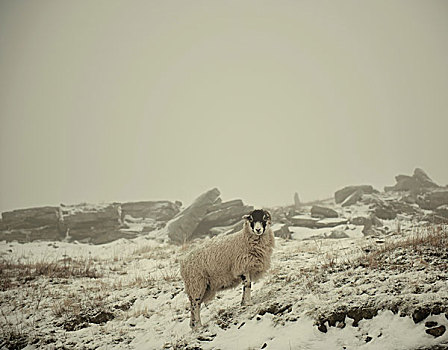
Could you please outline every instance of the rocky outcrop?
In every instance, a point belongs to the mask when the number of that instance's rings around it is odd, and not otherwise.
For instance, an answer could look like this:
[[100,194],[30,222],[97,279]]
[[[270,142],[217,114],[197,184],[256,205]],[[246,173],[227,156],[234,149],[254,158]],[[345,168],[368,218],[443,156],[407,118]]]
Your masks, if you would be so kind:
[[397,175],[395,178],[397,183],[393,186],[387,186],[383,189],[387,192],[390,191],[410,191],[416,193],[418,193],[426,189],[434,189],[439,187],[422,169],[416,168],[412,176],[404,175]]
[[338,204],[342,203],[350,196],[357,192],[361,194],[370,194],[374,192],[373,186],[369,185],[360,185],[358,186],[349,186],[339,190],[335,192],[334,196],[335,198],[335,202]]
[[85,204],[79,205],[61,206],[61,225],[64,229],[66,239],[72,241],[74,240],[99,244],[109,242],[122,237],[129,237],[127,233],[120,232],[121,224],[120,212],[118,204],[113,204],[101,206],[92,206]]
[[47,226],[57,226],[58,221],[58,217],[59,207],[36,207],[38,208],[21,209],[2,213],[2,220],[5,227],[10,230],[17,229],[29,229],[42,227]]
[[53,240],[60,240],[63,233],[60,229],[59,222],[59,211],[58,207],[38,207],[34,208],[22,209],[2,213],[2,224],[0,230],[0,240],[11,241],[16,240],[20,242],[27,242],[44,239]]
[[193,239],[207,235],[213,235],[236,232],[242,228],[242,216],[255,209],[251,206],[247,206],[239,199],[226,202],[222,202],[219,190],[215,188],[201,195],[187,208],[181,212],[173,219],[169,222],[162,232],[162,236],[167,235],[173,243],[182,244]]
[[124,220],[125,215],[129,215],[135,218],[147,218],[152,219],[158,221],[169,221],[176,215],[180,212],[181,202],[159,201],[142,201],[140,202],[130,202],[121,204],[121,219]]

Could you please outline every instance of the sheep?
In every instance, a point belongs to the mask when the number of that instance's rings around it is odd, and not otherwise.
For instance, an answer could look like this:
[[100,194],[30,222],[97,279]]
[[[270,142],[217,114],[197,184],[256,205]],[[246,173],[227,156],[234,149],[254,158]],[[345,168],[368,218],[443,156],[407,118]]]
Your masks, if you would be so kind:
[[251,282],[259,279],[269,268],[275,241],[273,232],[271,228],[271,214],[265,210],[254,210],[249,214],[243,216],[244,222],[242,231],[227,236],[214,238],[189,254],[181,263],[180,272],[185,285],[185,291],[189,298],[191,315],[190,322],[190,327],[194,330],[202,326],[200,316],[200,309],[201,303],[206,303],[212,300],[217,292],[236,287],[239,283],[243,282],[243,292],[241,305],[245,306],[251,304]]

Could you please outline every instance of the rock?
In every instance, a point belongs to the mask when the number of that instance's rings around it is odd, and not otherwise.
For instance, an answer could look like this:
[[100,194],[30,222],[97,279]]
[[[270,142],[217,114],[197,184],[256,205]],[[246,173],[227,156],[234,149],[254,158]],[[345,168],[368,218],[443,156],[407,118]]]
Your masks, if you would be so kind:
[[264,308],[263,307],[258,311],[258,315],[264,316],[267,312],[273,315],[280,315],[285,313],[288,312],[288,313],[292,311],[292,304],[282,304],[280,303],[276,302]]
[[284,224],[276,224],[278,225],[273,225],[272,228],[275,237],[279,237],[285,239],[291,239],[292,237],[292,235],[289,229],[288,225]]
[[359,226],[365,225],[368,219],[367,217],[357,217],[350,219],[349,222],[354,225]]
[[316,205],[313,205],[311,209],[311,216],[316,218],[334,218],[338,217],[338,213],[334,210],[330,208],[320,206]]
[[139,202],[130,202],[121,204],[121,217],[123,221],[125,215],[129,215],[135,218],[148,218],[153,219],[157,221],[167,221],[171,220],[174,216],[180,212],[180,202],[175,203],[168,201],[143,201]]
[[2,218],[3,224],[8,230],[19,229],[29,229],[42,227],[47,226],[52,226],[56,227],[58,223],[59,219],[58,215],[59,209],[58,207],[35,207],[37,208],[21,209],[2,213]]
[[251,212],[254,208],[251,206],[245,206],[241,200],[233,200],[233,201],[221,203],[217,205],[216,204],[209,208],[208,212],[202,219],[193,233],[192,236],[197,237],[203,236],[209,234],[211,228],[216,227],[229,226],[241,222],[242,216]]
[[345,207],[350,206],[355,204],[362,198],[363,192],[361,189],[358,189],[346,198],[342,203],[342,207]]
[[369,194],[373,193],[374,191],[373,187],[370,185],[361,185],[357,186],[349,186],[335,192],[334,197],[335,195],[335,202],[338,204],[344,202],[347,198],[348,197],[357,191],[360,190],[362,193]]
[[60,224],[58,207],[35,207],[37,208],[21,209],[2,213],[2,223],[0,233],[0,240],[11,241],[17,241],[23,243],[38,240],[60,240],[64,235],[61,233],[59,228]]
[[347,316],[353,319],[353,327],[357,327],[362,319],[371,319],[378,314],[378,310],[377,310],[373,308],[363,307],[358,307],[360,308],[355,308],[350,310],[347,312]]
[[448,224],[448,218],[445,218],[445,217],[433,214],[426,214],[422,219],[422,221],[426,221],[435,224]]
[[348,220],[343,218],[326,218],[319,220],[316,224],[316,228],[330,228],[338,226],[347,224],[348,222]]
[[79,204],[81,205],[61,206],[61,219],[62,223],[61,226],[65,229],[64,232],[69,240],[75,240],[99,244],[107,243],[122,237],[134,237],[135,235],[125,233],[119,231],[121,225],[120,206],[116,204],[110,204],[99,206],[94,206],[86,204]]
[[448,219],[448,205],[441,205],[443,206],[439,206],[435,211],[436,215],[443,217],[447,219]]
[[25,243],[34,241],[39,240],[44,240],[57,241],[61,240],[64,236],[60,234],[58,228],[54,226],[43,226],[38,228],[26,229],[22,229],[4,230],[0,231],[0,241],[5,241],[7,242],[16,241],[20,243]]
[[334,227],[345,224],[349,221],[342,218],[327,218],[319,220],[305,215],[296,215],[290,219],[290,220],[294,226],[313,228],[329,228]]
[[374,212],[376,216],[377,217],[384,220],[391,220],[396,218],[397,214],[397,213],[392,207],[387,205],[383,205],[383,206],[376,207]]
[[164,229],[172,242],[182,244],[194,238],[192,235],[207,213],[219,197],[220,193],[218,189],[216,188],[208,191],[199,196],[191,205],[177,215],[177,216],[167,223],[167,225]]
[[435,188],[439,187],[422,169],[418,168],[417,167],[414,171],[413,178],[414,178],[423,186],[421,187],[430,188]]
[[334,239],[350,238],[344,230],[340,230],[336,229],[332,231],[331,232],[329,235],[325,235],[325,238]]
[[317,222],[320,220],[312,218],[306,215],[297,215],[292,217],[291,216],[290,220],[294,226],[307,227],[312,228],[316,228],[317,226]]
[[430,315],[431,311],[430,309],[426,308],[421,308],[414,310],[414,311],[412,315],[413,320],[416,324],[422,321],[428,317]]
[[372,213],[369,217],[365,218],[364,223],[364,227],[362,231],[365,237],[366,236],[375,236],[379,234],[380,234],[384,233],[379,229],[376,227],[382,227],[383,225],[381,221],[373,214]]
[[448,205],[448,189],[439,189],[431,192],[429,192],[417,197],[417,201],[416,201],[420,208],[428,210],[433,210],[438,208],[439,207],[444,205]]
[[440,325],[440,326],[429,329],[426,329],[426,333],[431,335],[435,337],[439,337],[443,335],[445,333],[446,329],[447,328],[443,325]]
[[428,321],[426,322],[425,323],[425,327],[430,328],[435,327],[439,324],[435,321]]
[[294,207],[296,210],[300,210],[301,206],[301,204],[298,193],[296,192],[294,195]]
[[397,175],[395,178],[397,183],[393,186],[386,186],[385,189],[386,192],[391,191],[408,191],[416,193],[420,192],[424,189],[434,189],[440,187],[436,184],[435,184],[423,170],[419,168],[416,168],[412,176],[404,175]]

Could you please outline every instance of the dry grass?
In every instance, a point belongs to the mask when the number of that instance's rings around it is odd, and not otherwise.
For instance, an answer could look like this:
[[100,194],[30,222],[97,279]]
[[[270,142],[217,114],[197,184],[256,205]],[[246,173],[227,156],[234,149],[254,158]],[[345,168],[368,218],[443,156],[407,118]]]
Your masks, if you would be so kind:
[[48,261],[42,260],[33,262],[29,261],[25,262],[17,262],[4,260],[0,260],[0,289],[3,291],[10,289],[33,280],[41,276],[49,278],[59,278],[66,279],[71,277],[78,278],[86,277],[89,278],[98,278],[102,276],[95,267],[92,259],[77,259],[66,258],[56,261]]
[[[395,268],[403,265],[403,263],[397,262],[394,254],[398,253],[402,254],[406,252],[408,256],[412,256],[412,263],[419,263],[424,265],[428,256],[448,258],[448,227],[445,225],[431,225],[418,230],[411,235],[403,239],[399,239],[394,241],[386,241],[382,246],[368,247],[364,247],[364,254],[350,263],[373,269],[382,268],[386,264],[390,267]],[[447,268],[447,263],[445,263],[443,268]],[[440,260],[448,261],[445,258]]]

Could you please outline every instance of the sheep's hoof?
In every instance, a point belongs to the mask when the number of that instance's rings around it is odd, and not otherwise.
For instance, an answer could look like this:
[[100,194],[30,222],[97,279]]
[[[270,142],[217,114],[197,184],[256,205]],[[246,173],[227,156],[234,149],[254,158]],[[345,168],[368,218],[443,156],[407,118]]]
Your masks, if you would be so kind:
[[244,300],[241,302],[241,306],[250,306],[254,304],[249,300],[249,301]]

